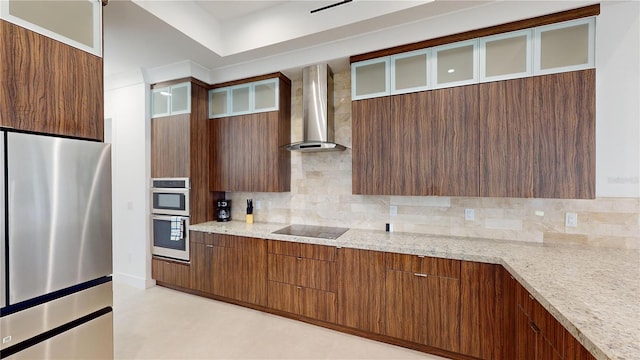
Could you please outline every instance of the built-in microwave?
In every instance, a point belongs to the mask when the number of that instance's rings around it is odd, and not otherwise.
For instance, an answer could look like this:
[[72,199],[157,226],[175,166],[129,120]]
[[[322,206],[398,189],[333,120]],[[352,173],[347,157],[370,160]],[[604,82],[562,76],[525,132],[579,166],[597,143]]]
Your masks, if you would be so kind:
[[189,216],[183,216],[157,215],[152,215],[152,251],[153,255],[166,257],[186,261],[190,261],[189,250]]
[[160,214],[186,216],[190,216],[189,207],[189,178],[154,178],[152,181],[152,207],[151,212],[154,214]]

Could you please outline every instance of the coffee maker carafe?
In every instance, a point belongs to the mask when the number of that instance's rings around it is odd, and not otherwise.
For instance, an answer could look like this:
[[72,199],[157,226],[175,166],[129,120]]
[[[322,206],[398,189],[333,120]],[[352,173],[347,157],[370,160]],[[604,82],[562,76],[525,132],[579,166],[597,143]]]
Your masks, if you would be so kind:
[[216,206],[216,218],[218,222],[223,222],[230,221],[231,219],[231,200],[218,200]]

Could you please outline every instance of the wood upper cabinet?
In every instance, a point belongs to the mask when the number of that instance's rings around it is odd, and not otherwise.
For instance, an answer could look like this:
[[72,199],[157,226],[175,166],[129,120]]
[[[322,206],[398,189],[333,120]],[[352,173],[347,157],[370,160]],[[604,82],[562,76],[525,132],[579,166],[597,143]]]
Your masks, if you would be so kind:
[[337,323],[345,326],[379,334],[384,332],[384,280],[385,273],[383,252],[375,251],[341,248],[338,252],[337,260],[338,264],[337,310]]
[[336,248],[327,246],[274,241],[268,241],[268,303],[269,307],[295,314],[330,322],[336,322]]
[[[206,85],[194,79],[190,79],[191,113],[151,118],[151,178],[186,177],[190,179],[190,222],[194,224],[208,221],[214,218],[214,200],[224,195],[209,190],[209,160],[210,153],[205,150],[209,148],[209,121],[207,117],[207,90]],[[170,86],[175,83],[183,84],[185,79],[154,85],[161,88]]]
[[391,120],[391,104],[390,97],[380,97],[352,102],[352,193],[357,194],[370,194],[389,195],[392,182],[396,178],[388,176],[390,171],[390,164],[389,160],[391,148],[391,139],[389,135]]
[[460,314],[460,261],[454,260],[419,257],[412,255],[391,254],[387,253],[385,257],[386,265],[385,302],[385,335],[454,352],[459,352]]
[[536,77],[534,91],[534,132],[536,136],[535,147],[534,192],[536,198],[564,198],[587,199],[595,198],[595,69],[584,70]]
[[277,98],[279,102],[279,110],[234,116],[215,118],[210,121],[210,177],[209,188],[214,191],[281,192],[290,191],[290,152],[282,147],[290,143],[290,81],[282,75],[279,78],[279,94]]
[[10,127],[23,130],[93,139],[102,141],[104,136],[103,63],[102,58],[0,19],[0,76],[2,80],[0,86],[0,126]]
[[197,234],[192,240],[192,266],[194,266],[192,285],[197,290],[239,301],[263,306],[267,305],[267,292],[266,241],[262,239],[216,234],[208,234],[193,232]]
[[151,119],[151,178],[157,178],[184,177],[189,177],[190,173],[190,114],[168,116]]
[[531,77],[504,81],[484,83],[479,85],[480,127],[480,196],[487,197],[519,197],[528,198],[534,196],[533,175],[534,163],[533,89],[535,80]]
[[471,85],[392,96],[388,105],[385,98],[363,100],[352,103],[353,135],[353,192],[358,194],[409,195],[478,196],[478,158],[477,154],[478,140],[478,85]]

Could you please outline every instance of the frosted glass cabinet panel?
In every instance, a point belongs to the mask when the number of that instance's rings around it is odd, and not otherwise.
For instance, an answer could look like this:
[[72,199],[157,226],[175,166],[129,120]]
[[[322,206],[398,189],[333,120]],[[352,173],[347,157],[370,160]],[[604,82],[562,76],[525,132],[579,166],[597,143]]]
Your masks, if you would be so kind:
[[214,89],[209,91],[209,117],[211,118],[228,116],[230,113],[230,104],[229,88],[221,88],[219,89]]
[[278,80],[277,78],[253,83],[254,108],[254,112],[273,111],[278,109],[279,78]]
[[100,1],[94,0],[61,0],[57,1],[35,0],[2,0],[0,4],[0,18],[43,35],[93,54],[102,57],[102,6]]
[[152,118],[179,114],[190,113],[191,97],[191,87],[189,82],[187,82],[165,87],[152,89],[151,94],[151,116]]
[[191,88],[189,83],[185,83],[171,86],[171,111],[172,115],[190,113],[190,106],[191,100],[190,88]]
[[245,114],[251,112],[251,95],[250,97],[251,89],[251,85],[242,84],[244,85],[235,86],[230,88],[231,98],[231,109],[233,114]]
[[151,117],[159,117],[166,116],[170,115],[170,95],[171,95],[169,86],[164,88],[152,89],[151,102]]
[[390,94],[389,57],[374,59],[352,64],[352,100],[362,99],[386,95]]
[[478,39],[460,42],[436,47],[432,48],[433,60],[434,88],[456,86],[477,83],[479,78],[478,73]]
[[536,28],[535,35],[536,52],[535,63],[535,74],[543,74],[577,70],[594,67],[595,63],[594,45],[595,31],[595,18],[588,18],[540,27]]
[[391,94],[397,94],[423,90],[427,89],[429,84],[428,65],[429,50],[426,49],[407,53],[391,56],[391,83],[392,87]]
[[480,38],[480,73],[481,81],[492,81],[531,76],[532,74],[531,58],[532,50],[532,30],[525,30],[502,34]]

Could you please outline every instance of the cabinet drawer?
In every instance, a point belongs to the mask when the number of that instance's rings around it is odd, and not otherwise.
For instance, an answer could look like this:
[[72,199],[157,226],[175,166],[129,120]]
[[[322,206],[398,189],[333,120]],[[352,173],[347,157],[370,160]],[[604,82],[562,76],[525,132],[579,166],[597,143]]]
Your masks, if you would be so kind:
[[316,289],[336,292],[335,280],[336,272],[336,266],[335,262],[331,262],[312,259],[274,254],[268,254],[268,280]]
[[279,241],[269,241],[268,246],[268,252],[274,254],[288,255],[289,256],[328,261],[335,261],[336,253],[336,248],[331,246],[318,245],[312,244],[305,244],[293,242]]
[[312,318],[330,322],[335,322],[336,318],[336,293],[276,282],[268,281],[268,306],[275,309]]
[[389,253],[385,253],[385,267],[388,269],[437,276],[456,278],[460,279],[460,260],[456,260],[405,254]]
[[153,257],[152,262],[152,278],[157,281],[181,287],[188,288],[190,287],[190,266],[186,264],[175,262]]

